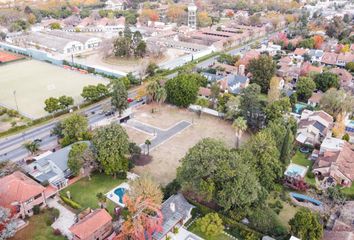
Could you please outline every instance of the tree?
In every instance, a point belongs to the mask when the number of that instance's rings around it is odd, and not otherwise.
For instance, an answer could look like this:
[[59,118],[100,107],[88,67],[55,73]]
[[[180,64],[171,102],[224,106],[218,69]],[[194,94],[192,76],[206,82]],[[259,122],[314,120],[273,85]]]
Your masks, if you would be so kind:
[[90,137],[89,138],[88,127],[88,123],[87,118],[83,116],[78,114],[73,114],[61,122],[61,133],[63,137],[60,141],[61,146],[63,147],[69,145],[78,141],[88,140]]
[[64,109],[63,110],[68,108],[69,106],[74,104],[74,99],[72,97],[63,95],[64,96],[61,96],[58,98],[59,104],[60,109]]
[[51,23],[50,26],[51,30],[60,30],[62,28],[59,22],[53,22],[55,23]]
[[24,143],[24,147],[32,154],[35,154],[39,149],[39,142],[37,141],[32,141]]
[[330,24],[326,27],[326,33],[329,37],[333,38],[337,38],[338,39],[340,35],[343,30],[344,28],[345,30],[345,25],[341,17],[339,16],[334,16]]
[[353,73],[354,71],[354,62],[348,62],[345,66],[345,68],[349,71]]
[[201,11],[203,12],[198,12],[197,15],[197,20],[198,26],[203,27],[210,26],[212,22],[212,19],[211,19],[206,11]]
[[161,205],[162,203],[163,195],[160,186],[154,181],[153,181],[151,177],[147,175],[143,175],[129,183],[129,185],[130,189],[128,194],[130,199],[135,202],[138,198],[146,199],[150,199],[154,204]]
[[268,234],[274,236],[283,236],[287,234],[287,229],[283,226],[283,222],[279,217],[272,209],[267,206],[261,206],[251,210],[249,215],[248,218],[250,222],[250,226],[254,229],[256,229],[261,232],[265,234]]
[[104,171],[108,175],[112,175],[116,176],[117,173],[122,172],[126,172],[128,169],[128,160],[126,156],[129,152],[129,145],[128,136],[126,132],[123,127],[118,124],[112,124],[107,126],[101,127],[95,130],[93,136],[92,142],[96,153],[97,160],[101,165]]
[[148,23],[146,22],[149,21],[155,22],[159,20],[159,15],[155,10],[151,9],[148,9],[146,8],[142,10],[140,14],[139,19],[140,20],[144,23]]
[[247,121],[248,126],[252,129],[258,129],[262,127],[265,117],[264,113],[263,112],[263,108],[264,104],[260,98],[260,94],[261,90],[260,86],[256,84],[250,84],[249,86],[244,89],[241,90],[240,109],[240,111],[243,116]]
[[72,145],[68,156],[68,166],[74,176],[78,176],[78,173],[79,175],[81,169],[83,168],[85,159],[84,158],[84,154],[89,148],[88,144],[84,142],[80,142]]
[[347,133],[345,133],[342,138],[342,140],[344,140],[348,142],[349,142],[350,138],[349,134]]
[[262,54],[259,58],[255,59],[252,59],[249,63],[247,67],[248,71],[252,74],[251,82],[257,84],[261,87],[261,91],[266,94],[268,90],[270,85],[270,81],[273,76],[274,76],[276,68],[276,64],[273,60],[272,57],[265,54]]
[[230,96],[228,100],[225,105],[225,110],[226,116],[225,114],[226,119],[230,120],[234,120],[235,119],[239,116],[241,111],[240,107],[241,97],[239,96]]
[[306,48],[313,49],[315,45],[315,40],[312,38],[308,38],[303,40],[299,43],[299,47],[304,48]]
[[127,102],[128,97],[128,93],[124,84],[120,79],[119,79],[112,81],[112,89],[111,104],[118,112],[120,117],[124,110],[128,108],[128,100]]
[[171,4],[170,4],[167,10],[166,15],[168,19],[172,22],[176,22],[177,24],[181,24],[184,20],[186,13],[184,9],[185,7],[181,5]]
[[310,211],[310,210],[302,208],[301,210],[297,212],[293,218],[289,221],[289,224],[291,228],[291,233],[295,236],[300,238],[304,240],[318,240],[322,239],[323,232],[323,228],[319,220],[319,217],[315,214]]
[[191,75],[187,74],[179,74],[178,76],[166,82],[165,86],[167,93],[167,101],[175,105],[182,107],[188,107],[188,106],[196,101],[199,87],[199,84],[196,79],[188,77]]
[[59,100],[57,98],[51,97],[45,100],[45,106],[44,110],[48,112],[49,113],[53,113],[59,110],[60,109]]
[[283,116],[291,110],[291,106],[289,97],[285,97],[272,103],[267,105],[268,106],[264,109],[267,118],[267,122],[270,122],[277,119],[283,118]]
[[325,92],[329,89],[332,88],[336,88],[338,89],[340,85],[339,84],[339,76],[336,74],[328,72],[323,72],[325,73],[317,74],[314,78],[314,80],[316,84],[317,89],[322,90],[320,91]]
[[203,97],[198,97],[195,103],[195,104],[205,108],[209,107],[209,100]]
[[13,219],[14,212],[13,210],[0,206],[0,239],[8,239],[14,236],[16,232],[17,228],[17,222],[16,224],[14,217]]
[[162,226],[163,220],[163,216],[161,212],[161,206],[152,202],[150,199],[145,199],[139,196],[135,201],[131,200],[128,193],[124,195],[123,200],[129,213],[126,220],[122,223],[121,231],[117,237],[117,240],[123,240],[130,239],[139,240],[152,239],[152,235],[163,230]]
[[311,78],[305,77],[300,77],[296,84],[296,93],[299,100],[302,101],[307,102],[307,101],[311,96],[313,92],[316,88],[316,84]]
[[101,207],[99,208],[105,208],[106,203],[107,199],[106,195],[101,192],[100,192],[96,194],[96,198],[97,198],[99,206]]
[[242,135],[242,134],[247,128],[247,124],[246,120],[243,119],[245,118],[239,117],[236,119],[235,119],[232,125],[235,131],[236,141],[236,148],[239,148],[240,139]]
[[224,227],[222,221],[222,220],[217,213],[208,213],[208,214],[201,218],[197,219],[196,223],[196,227],[203,233],[207,236],[216,236],[222,233],[224,229]]
[[263,192],[257,178],[238,153],[227,148],[223,142],[213,139],[207,138],[202,140],[190,149],[182,160],[182,164],[177,171],[177,179],[181,184],[184,189],[193,191],[206,201],[214,200],[218,204],[226,210],[233,208],[244,207],[248,207],[257,202],[260,196]]
[[246,145],[246,151],[244,151],[243,155],[250,163],[254,168],[259,179],[260,184],[268,190],[273,190],[275,181],[281,177],[282,173],[282,167],[279,160],[279,152],[277,148],[276,144],[271,134],[267,131],[263,130],[255,135],[250,139]]
[[216,101],[220,93],[220,87],[217,83],[213,83],[210,88],[211,94],[210,96],[212,100],[214,108],[216,107]]
[[148,75],[148,76],[152,77],[151,76],[155,75],[155,71],[158,69],[158,65],[156,63],[152,62],[150,62],[147,67],[146,71]]
[[275,77],[272,77],[270,81],[270,87],[268,91],[268,103],[271,103],[277,100],[279,100],[280,95],[279,84],[279,78]]
[[147,152],[148,150],[147,155],[149,155],[149,154],[151,142],[149,139],[146,139],[145,142],[146,148],[147,146]]
[[86,101],[96,101],[103,97],[108,95],[109,93],[109,92],[108,88],[104,85],[100,83],[101,84],[95,85],[89,85],[84,87],[82,92],[81,95]]
[[338,90],[334,88],[332,88],[325,92],[320,101],[321,110],[322,109],[331,115],[336,118],[340,114],[341,114],[352,111],[352,110],[354,106],[354,97],[349,93],[342,89]]
[[156,93],[156,100],[160,105],[165,102],[165,101],[167,97],[167,93],[165,88],[163,87],[159,87]]
[[314,42],[314,46],[316,49],[320,49],[324,41],[323,37],[319,35],[315,35],[313,38]]

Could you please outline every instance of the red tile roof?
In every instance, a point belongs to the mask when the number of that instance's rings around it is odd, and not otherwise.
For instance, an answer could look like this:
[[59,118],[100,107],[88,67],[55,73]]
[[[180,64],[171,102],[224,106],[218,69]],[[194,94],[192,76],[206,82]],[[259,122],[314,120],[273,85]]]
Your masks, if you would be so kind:
[[340,53],[338,56],[337,60],[340,61],[349,62],[353,62],[354,60],[354,54],[350,53]]
[[321,92],[316,92],[318,93],[313,93],[312,96],[307,100],[310,102],[318,104],[320,101],[323,95],[323,93]]
[[331,52],[325,52],[322,58],[321,62],[325,64],[331,65],[335,65],[337,60],[338,54]]
[[69,229],[73,234],[77,236],[81,239],[85,239],[89,237],[95,233],[93,232],[95,232],[108,223],[112,221],[112,217],[109,214],[105,209],[98,209],[89,214]]
[[203,96],[208,97],[211,95],[211,90],[208,88],[200,87],[199,90],[198,94]]
[[37,195],[42,193],[45,189],[44,187],[27,176],[21,172],[17,171],[12,174],[4,177],[0,179],[0,206],[7,206],[14,202],[23,202],[28,200]]
[[294,52],[295,55],[297,55],[301,56],[305,54],[308,50],[309,49],[300,48],[296,48]]
[[346,70],[341,68],[334,68],[330,70],[330,72],[338,75],[340,79],[341,83],[341,85],[342,85],[346,86],[350,84],[353,78],[352,74]]

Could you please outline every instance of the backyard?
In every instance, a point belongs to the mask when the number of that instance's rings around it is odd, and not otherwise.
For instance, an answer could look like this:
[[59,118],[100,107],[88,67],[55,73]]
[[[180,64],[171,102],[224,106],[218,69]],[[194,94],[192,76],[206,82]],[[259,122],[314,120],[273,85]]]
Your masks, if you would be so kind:
[[219,234],[215,236],[207,236],[203,233],[197,228],[195,223],[188,228],[188,232],[189,231],[201,237],[206,240],[231,240],[233,239],[223,233]]
[[314,162],[308,159],[308,155],[300,152],[301,151],[297,150],[295,155],[294,155],[292,159],[292,163],[294,163],[305,167],[309,166],[308,171],[305,177],[305,181],[312,186],[315,186],[316,184],[315,178],[314,177],[312,178],[309,177],[309,172],[313,171],[312,170],[312,167]]
[[[195,113],[188,111],[188,110],[165,104],[160,106],[155,104],[141,106],[138,111],[134,112],[134,119],[146,124],[159,128],[164,129],[170,128],[177,123],[183,120],[193,123],[192,125],[184,129],[169,139],[153,149],[150,154],[152,157],[152,162],[142,167],[141,166],[137,166],[132,170],[139,175],[143,173],[147,173],[153,177],[160,184],[165,185],[171,181],[176,177],[176,168],[180,165],[180,161],[187,152],[190,147],[193,146],[202,139],[208,137],[217,139],[224,142],[228,147],[235,147],[235,135],[230,123],[221,119],[204,114],[199,118]],[[241,142],[244,142],[249,136],[246,132],[242,138]],[[155,108],[155,112],[151,110]]]
[[[114,179],[112,176],[108,176],[102,173],[92,174],[91,181],[86,177],[74,183],[60,192],[61,195],[66,196],[69,190],[72,200],[80,204],[82,208],[81,210],[88,208],[95,209],[99,207],[98,202],[96,195],[101,192],[101,193],[105,194],[109,191],[123,182],[124,180],[118,178]],[[107,200],[107,208],[111,214],[114,211],[115,204],[108,199]]]
[[47,226],[48,219],[50,219],[52,210],[46,210],[39,215],[35,215],[30,218],[29,219],[29,225],[24,228],[16,233],[16,235],[10,240],[23,240],[27,239],[36,240],[65,240],[66,238],[62,236],[58,236],[54,235],[53,231],[54,231],[52,227],[48,224]]

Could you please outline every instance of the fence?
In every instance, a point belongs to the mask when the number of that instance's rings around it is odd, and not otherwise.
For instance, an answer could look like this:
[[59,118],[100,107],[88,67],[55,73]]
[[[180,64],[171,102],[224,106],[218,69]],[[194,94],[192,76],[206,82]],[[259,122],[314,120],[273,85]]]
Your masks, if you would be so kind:
[[200,105],[191,105],[187,108],[191,110],[191,111],[205,113],[213,116],[220,117],[220,118],[224,117],[224,114],[212,109],[199,106]]

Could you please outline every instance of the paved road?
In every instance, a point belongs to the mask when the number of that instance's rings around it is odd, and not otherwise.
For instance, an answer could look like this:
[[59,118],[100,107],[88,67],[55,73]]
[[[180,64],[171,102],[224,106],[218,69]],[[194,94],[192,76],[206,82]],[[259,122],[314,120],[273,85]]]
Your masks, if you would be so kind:
[[[170,128],[168,129],[163,129],[157,128],[152,126],[133,119],[129,119],[126,124],[131,127],[139,130],[155,137],[151,140],[150,151],[152,150],[159,145],[168,140],[172,137],[191,125],[191,123],[187,121],[184,120],[179,122]],[[147,153],[147,147],[144,143],[139,146],[141,147],[143,152]]]
[[[58,143],[58,140],[56,136],[51,136],[51,131],[56,125],[60,120],[56,120],[47,124],[37,127],[15,135],[0,139],[0,162],[8,160],[14,161],[18,161],[22,159],[28,155],[28,151],[23,147],[23,144],[28,141],[32,141],[35,139],[41,139],[40,148],[43,149],[50,149],[56,147]],[[92,125],[97,122],[107,117],[102,113],[102,103],[98,104],[89,108],[83,112],[88,118],[89,125]],[[136,94],[136,90],[129,93],[129,98],[134,98]],[[130,103],[130,107],[137,105],[138,104],[135,100],[134,102]]]

